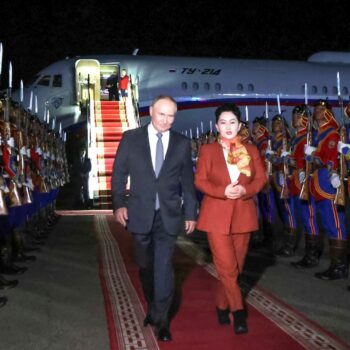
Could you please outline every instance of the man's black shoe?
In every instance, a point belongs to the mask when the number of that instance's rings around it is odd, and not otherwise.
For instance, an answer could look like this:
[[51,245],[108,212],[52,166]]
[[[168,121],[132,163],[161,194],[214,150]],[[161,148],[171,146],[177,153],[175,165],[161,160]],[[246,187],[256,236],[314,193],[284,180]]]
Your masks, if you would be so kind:
[[169,328],[165,327],[161,327],[157,332],[157,339],[160,341],[164,341],[164,342],[173,340],[172,339],[172,338]]
[[153,326],[154,324],[154,322],[150,315],[146,315],[145,320],[144,318],[143,326],[146,327],[149,325]]

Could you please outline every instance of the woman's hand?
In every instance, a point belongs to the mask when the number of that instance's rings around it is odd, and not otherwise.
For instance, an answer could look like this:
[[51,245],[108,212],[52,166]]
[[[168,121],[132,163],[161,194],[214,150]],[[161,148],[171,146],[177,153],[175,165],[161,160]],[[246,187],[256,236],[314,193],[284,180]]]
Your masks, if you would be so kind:
[[238,182],[237,181],[235,182],[230,184],[225,188],[225,192],[224,192],[226,197],[229,199],[234,199],[233,197],[235,193],[234,186],[237,185]]
[[229,199],[236,199],[240,198],[246,194],[246,189],[236,181],[235,183],[232,183],[227,186],[225,190],[225,196]]
[[246,194],[246,189],[242,185],[238,184],[233,187],[233,194],[232,199],[238,199],[242,197]]

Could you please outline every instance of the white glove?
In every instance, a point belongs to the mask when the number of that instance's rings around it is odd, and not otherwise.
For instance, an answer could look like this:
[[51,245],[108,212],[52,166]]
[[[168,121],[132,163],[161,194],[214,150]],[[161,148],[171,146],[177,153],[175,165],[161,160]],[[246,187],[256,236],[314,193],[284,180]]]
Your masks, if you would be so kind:
[[41,148],[39,147],[37,147],[36,152],[37,154],[41,156],[43,153]]
[[337,147],[338,153],[345,155],[347,155],[347,154],[350,150],[350,144],[343,143],[342,141],[339,141]]
[[24,187],[25,186],[32,190],[34,189],[33,183],[31,178],[28,178],[26,182],[24,183]]
[[304,154],[308,156],[311,156],[313,152],[315,152],[317,148],[312,146],[306,145],[305,144],[304,150]]
[[10,138],[7,143],[8,143],[9,146],[13,148],[15,147],[15,142],[13,137],[10,137]]
[[304,183],[306,175],[304,171],[300,171],[302,172],[299,172],[298,179],[299,177],[299,183],[302,183],[300,184]]
[[290,155],[290,152],[288,151],[283,151],[281,155],[282,158],[284,158]]
[[271,150],[266,150],[265,154],[265,158],[270,162],[271,162],[272,158],[275,154],[275,152]]
[[278,184],[282,187],[284,183],[284,176],[283,172],[278,172]]
[[30,158],[31,156],[31,152],[29,147],[27,150],[27,157]]
[[20,151],[20,154],[24,156],[27,156],[27,150],[25,146],[23,146]]
[[330,176],[330,181],[333,188],[338,189],[336,188],[340,187],[341,183],[339,175],[335,173],[332,173],[331,178]]

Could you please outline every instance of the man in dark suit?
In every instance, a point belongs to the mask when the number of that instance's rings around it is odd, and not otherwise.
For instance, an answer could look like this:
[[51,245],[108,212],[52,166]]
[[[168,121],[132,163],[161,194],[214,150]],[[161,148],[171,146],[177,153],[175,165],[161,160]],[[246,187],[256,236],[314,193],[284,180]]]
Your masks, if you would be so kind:
[[84,208],[87,209],[90,207],[90,200],[88,191],[89,189],[88,183],[89,179],[89,174],[91,170],[91,162],[90,157],[89,159],[86,152],[85,148],[81,150],[80,155],[79,171],[80,179],[80,196],[81,202]]
[[[195,228],[197,213],[197,204],[193,180],[193,175],[190,145],[190,140],[170,129],[174,121],[177,108],[176,102],[171,96],[157,96],[150,107],[151,123],[138,129],[126,131],[118,148],[113,168],[112,183],[112,199],[114,214],[117,221],[128,229],[133,235],[135,243],[135,257],[140,270],[140,277],[144,293],[148,306],[147,315],[144,321],[144,326],[155,325],[158,339],[164,341],[171,340],[168,312],[171,304],[174,290],[174,283],[172,261],[177,236],[183,229],[183,221],[185,221],[185,230],[187,234],[191,233]],[[125,189],[130,175],[130,190],[127,198]]]

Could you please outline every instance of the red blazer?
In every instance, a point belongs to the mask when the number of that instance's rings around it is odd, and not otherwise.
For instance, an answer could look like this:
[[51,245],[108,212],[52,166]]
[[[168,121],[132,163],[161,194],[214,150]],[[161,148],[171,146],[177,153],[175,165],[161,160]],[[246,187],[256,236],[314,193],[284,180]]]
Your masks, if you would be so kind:
[[201,206],[199,216],[197,223],[197,228],[202,231],[224,234],[235,233],[248,233],[258,229],[258,219],[255,196],[263,187],[267,180],[265,172],[265,167],[258,150],[255,145],[249,144],[244,144],[251,158],[250,162],[251,174],[250,178],[241,173],[238,179],[239,184],[245,187],[246,191],[246,195],[239,199],[231,200],[226,198],[224,193],[227,185],[231,183],[222,147],[218,142],[201,146],[195,177],[195,184],[198,190],[204,193],[204,197]]

